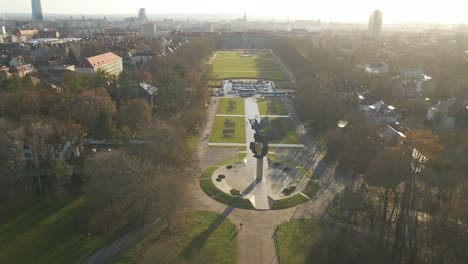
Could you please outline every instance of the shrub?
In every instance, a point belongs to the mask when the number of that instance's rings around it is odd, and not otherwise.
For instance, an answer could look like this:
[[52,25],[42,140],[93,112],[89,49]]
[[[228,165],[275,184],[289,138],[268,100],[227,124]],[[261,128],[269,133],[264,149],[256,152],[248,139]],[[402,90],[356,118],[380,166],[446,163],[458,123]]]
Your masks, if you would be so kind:
[[288,196],[296,190],[296,186],[291,186],[286,188],[281,192],[286,196]]
[[240,191],[236,189],[233,189],[230,191],[231,195],[235,196],[239,196],[240,195]]

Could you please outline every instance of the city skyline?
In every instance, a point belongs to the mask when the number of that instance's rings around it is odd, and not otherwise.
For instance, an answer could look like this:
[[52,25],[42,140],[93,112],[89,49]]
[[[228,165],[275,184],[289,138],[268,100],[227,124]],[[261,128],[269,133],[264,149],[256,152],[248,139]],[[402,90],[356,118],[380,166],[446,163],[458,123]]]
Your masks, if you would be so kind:
[[[367,23],[370,12],[376,9],[381,10],[385,17],[384,24],[413,22],[441,23],[445,24],[456,23],[468,23],[468,18],[463,13],[468,4],[457,0],[447,0],[443,2],[432,0],[433,1],[415,0],[410,2],[402,0],[389,1],[379,0],[357,0],[353,1],[331,0],[326,2],[314,3],[304,0],[294,0],[288,1],[288,5],[278,1],[272,2],[261,0],[253,2],[245,0],[236,1],[236,5],[212,0],[203,0],[195,2],[182,0],[181,3],[154,2],[147,0],[134,1],[122,0],[102,0],[97,2],[90,0],[82,0],[78,2],[69,0],[42,0],[42,9],[47,19],[47,14],[123,15],[137,14],[140,8],[146,8],[148,15],[165,14],[214,14],[231,16],[238,15],[240,19],[246,9],[249,18],[256,19],[287,18],[292,19],[318,19],[326,21],[330,20],[342,22],[352,22]],[[10,0],[2,5],[2,14],[14,13],[23,14],[31,11],[30,0],[19,0],[14,2]]]
[[32,22],[36,23],[37,22],[44,22],[44,18],[41,5],[41,1],[39,0],[33,0],[31,1],[32,11]]

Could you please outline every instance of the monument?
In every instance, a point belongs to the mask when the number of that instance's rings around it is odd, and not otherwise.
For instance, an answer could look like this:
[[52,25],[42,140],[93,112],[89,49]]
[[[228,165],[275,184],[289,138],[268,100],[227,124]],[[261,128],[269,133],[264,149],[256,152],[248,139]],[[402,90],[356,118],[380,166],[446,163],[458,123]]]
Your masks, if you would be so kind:
[[264,117],[259,123],[257,119],[248,119],[251,125],[253,130],[255,130],[254,139],[255,141],[250,143],[250,150],[253,152],[254,156],[257,160],[256,181],[258,182],[262,181],[263,177],[263,170],[264,164],[263,160],[268,153],[269,149],[267,137],[263,133],[263,129],[269,125],[269,117]]

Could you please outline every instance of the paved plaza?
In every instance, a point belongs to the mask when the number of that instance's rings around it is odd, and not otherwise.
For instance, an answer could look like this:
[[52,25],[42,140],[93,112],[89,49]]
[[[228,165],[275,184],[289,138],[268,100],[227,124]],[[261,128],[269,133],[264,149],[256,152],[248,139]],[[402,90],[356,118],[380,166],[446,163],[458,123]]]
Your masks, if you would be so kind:
[[[238,190],[243,198],[248,199],[257,210],[269,210],[274,201],[286,198],[299,193],[306,188],[309,180],[304,171],[297,168],[269,162],[268,158],[264,158],[263,162],[264,170],[263,181],[256,182],[256,175],[257,159],[253,155],[249,149],[250,143],[254,141],[254,135],[255,131],[250,126],[249,119],[260,119],[259,109],[255,97],[244,99],[245,105],[245,115],[230,115],[228,116],[244,117],[246,124],[245,132],[246,134],[246,142],[242,144],[234,143],[208,143],[212,147],[241,147],[245,146],[247,151],[247,156],[244,160],[222,166],[215,171],[212,177],[212,180],[217,188],[226,193],[230,194],[231,190]],[[303,144],[272,144],[271,147],[286,148],[304,148]],[[294,186],[297,189],[287,196],[283,195],[283,189]],[[221,181],[217,180],[219,175],[227,177]],[[291,118],[288,114],[287,116],[275,116],[278,118]],[[225,115],[216,115],[219,116],[227,116]]]

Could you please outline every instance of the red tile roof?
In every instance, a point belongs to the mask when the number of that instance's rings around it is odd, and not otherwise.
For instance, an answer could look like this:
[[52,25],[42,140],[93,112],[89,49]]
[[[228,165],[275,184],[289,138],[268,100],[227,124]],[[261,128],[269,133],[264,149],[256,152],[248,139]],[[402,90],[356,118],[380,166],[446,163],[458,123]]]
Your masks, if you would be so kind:
[[36,29],[29,29],[27,30],[17,29],[16,33],[18,34],[16,35],[25,36],[32,36],[38,34],[38,30]]
[[110,52],[103,54],[85,59],[79,66],[81,68],[95,68],[100,66],[106,64],[113,62],[117,60],[121,60],[121,57],[118,56],[111,52]]

